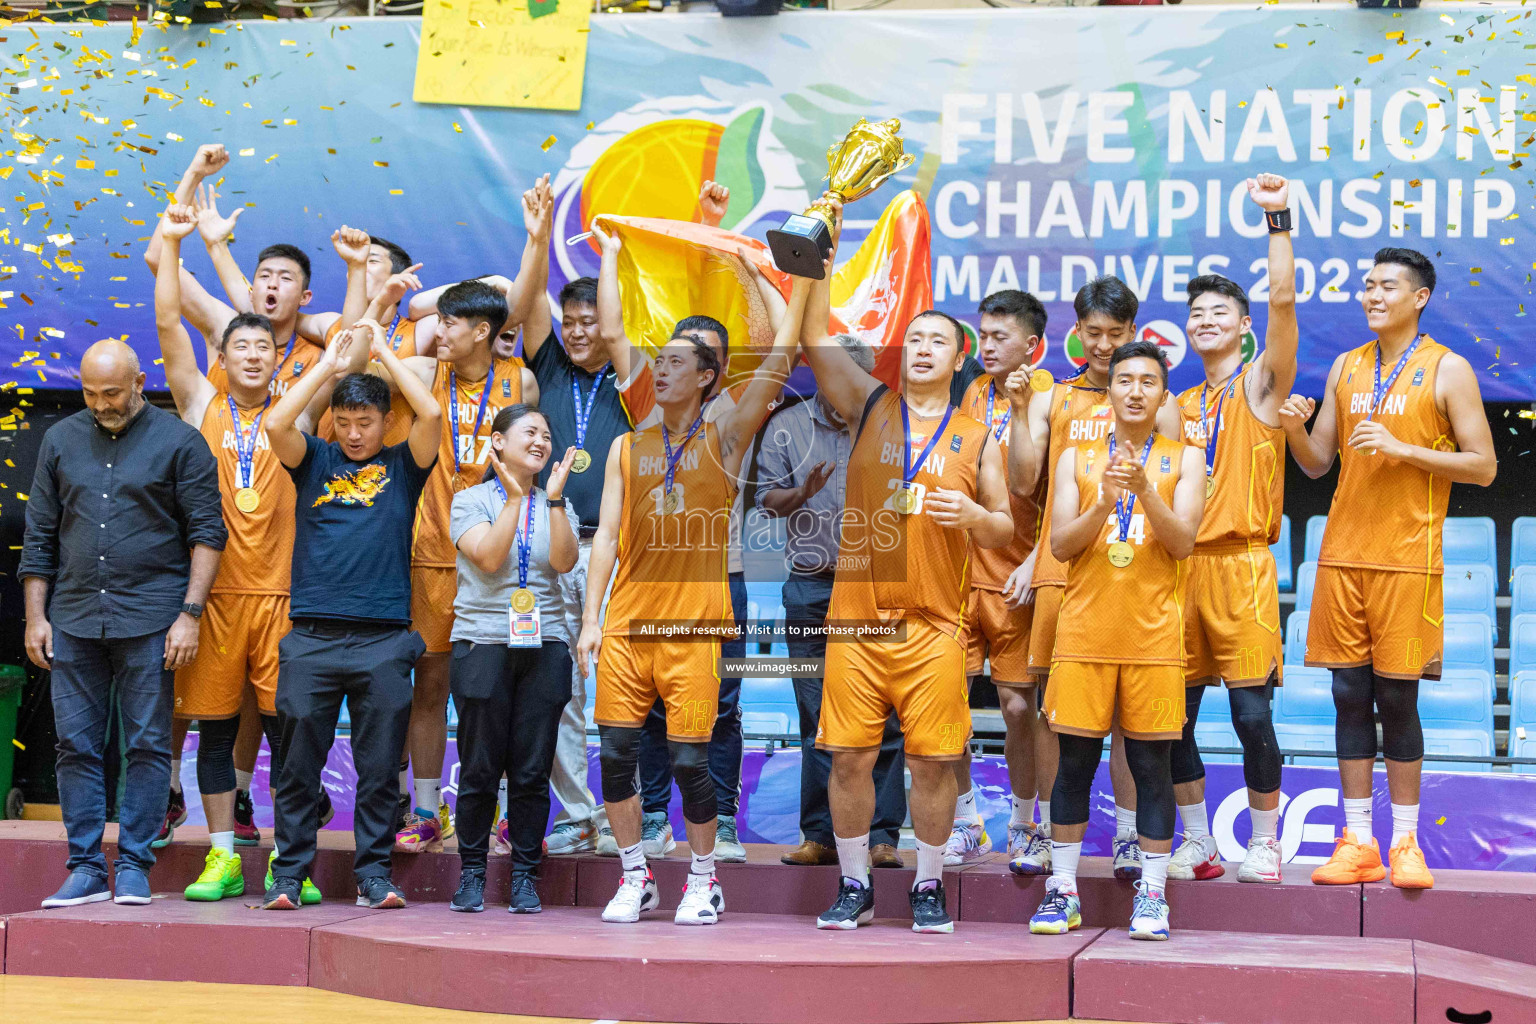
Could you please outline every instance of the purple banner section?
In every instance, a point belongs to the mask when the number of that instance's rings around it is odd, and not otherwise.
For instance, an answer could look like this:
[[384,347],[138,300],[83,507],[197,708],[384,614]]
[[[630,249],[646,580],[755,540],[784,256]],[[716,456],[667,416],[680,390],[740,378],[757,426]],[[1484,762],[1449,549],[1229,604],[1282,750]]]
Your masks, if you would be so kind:
[[[1536,871],[1536,775],[1425,771],[1422,791],[1419,840],[1430,868]],[[1330,853],[1343,816],[1337,771],[1329,766],[1285,766],[1282,785],[1280,835],[1285,861],[1300,864],[1321,863]],[[798,843],[800,750],[777,750],[769,754],[755,748],[745,753],[738,827],[743,841],[785,844]],[[1208,818],[1225,860],[1241,860],[1250,832],[1241,765],[1207,763]],[[1000,756],[976,757],[972,769],[978,802],[994,845],[1006,843],[1009,797],[1006,768]],[[323,779],[337,810],[330,829],[351,829],[355,778],[348,737],[339,737],[331,752]],[[1092,816],[1085,840],[1086,854],[1108,856],[1114,828],[1113,801],[1106,762],[1095,779]],[[258,758],[253,786],[257,825],[270,831],[273,818],[268,794],[268,757],[264,746]],[[192,734],[182,761],[182,781],[187,796],[189,824],[205,823],[196,790],[195,751],[197,736]],[[1384,770],[1375,772],[1374,831],[1384,850],[1391,839],[1391,813]],[[446,789],[450,806],[456,799],[459,765],[455,741],[448,741]],[[597,746],[589,746],[589,786],[601,793]],[[676,833],[682,832],[681,802],[674,788],[670,810]]]

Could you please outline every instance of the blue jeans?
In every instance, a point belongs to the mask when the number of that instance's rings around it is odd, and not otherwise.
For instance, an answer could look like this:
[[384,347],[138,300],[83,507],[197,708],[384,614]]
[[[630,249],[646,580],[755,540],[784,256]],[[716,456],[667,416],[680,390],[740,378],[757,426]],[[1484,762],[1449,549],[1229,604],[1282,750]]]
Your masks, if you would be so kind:
[[[717,790],[717,815],[735,817],[738,809],[743,754],[742,721],[739,705],[741,678],[721,679],[717,709],[717,717],[709,744],[709,769]],[[668,809],[672,786],[664,704],[658,699],[643,725],[639,751],[639,771],[643,812],[664,812]],[[734,616],[739,627],[745,623],[747,599],[744,574],[730,573],[729,584]],[[721,644],[721,657],[726,658],[744,658],[746,653],[745,639],[735,639]]]
[[125,791],[119,811],[118,865],[136,867],[147,872],[156,861],[150,844],[163,824],[169,794],[174,673],[164,668],[166,630],[134,638],[110,640],[82,639],[55,629],[51,689],[58,743],[56,769],[62,815],[68,836],[68,870],[86,869],[106,878],[108,870],[101,846],[107,807],[103,760],[114,694],[121,713],[122,742],[127,762]]

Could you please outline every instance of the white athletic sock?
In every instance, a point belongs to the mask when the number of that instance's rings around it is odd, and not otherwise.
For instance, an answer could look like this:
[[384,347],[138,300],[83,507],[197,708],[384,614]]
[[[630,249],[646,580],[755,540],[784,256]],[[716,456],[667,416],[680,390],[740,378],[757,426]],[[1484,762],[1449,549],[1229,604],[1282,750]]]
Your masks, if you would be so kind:
[[1044,828],[1047,835],[1051,824],[1050,809],[1050,801],[1046,799],[1038,799],[1039,811],[1039,822]]
[[1052,878],[1062,881],[1070,892],[1077,893],[1077,871],[1082,848],[1082,842],[1066,843],[1052,841]]
[[1403,805],[1393,802],[1391,806],[1393,825],[1392,844],[1395,846],[1401,838],[1416,830],[1419,816],[1420,804]]
[[408,760],[402,760],[399,767],[398,777],[400,794],[403,796],[410,796],[412,792],[409,764]]
[[1168,870],[1171,859],[1171,853],[1152,854],[1143,850],[1141,857],[1142,879],[1150,891],[1162,892],[1166,890],[1166,886]]
[[960,796],[956,801],[955,820],[976,823],[980,821],[975,802],[975,791],[973,786]]
[[870,878],[869,834],[853,837],[834,837],[842,876],[853,880],[867,886]]
[[622,870],[627,874],[633,872],[645,873],[646,867],[646,860],[641,842],[620,849],[620,858]]
[[506,819],[507,815],[508,785],[507,779],[503,776],[499,783],[498,791],[497,816],[498,821]]
[[1116,832],[1117,839],[1136,835],[1136,810],[1125,808],[1117,804],[1115,808]]
[[1011,814],[1010,819],[1010,828],[1022,828],[1032,824],[1033,808],[1034,799],[1023,799],[1015,795],[1010,795]]
[[707,854],[691,854],[690,874],[708,877],[715,874],[715,854],[713,850]]
[[232,830],[222,832],[210,832],[209,837],[212,847],[232,855],[234,851],[234,834]]
[[939,881],[942,877],[944,846],[929,845],[918,838],[916,842],[917,852],[917,867],[914,888],[929,880]]
[[181,793],[183,789],[181,778],[182,756],[178,752],[171,762],[170,781],[170,785],[172,790],[177,793]]
[[413,786],[416,811],[424,816],[433,815],[437,813],[441,800],[441,779],[416,779]]
[[1343,801],[1346,827],[1354,833],[1358,842],[1368,845],[1372,837],[1372,797],[1352,798],[1344,797]]
[[1178,812],[1183,822],[1185,839],[1195,839],[1210,835],[1206,803],[1202,800],[1194,804],[1177,806]]
[[245,792],[249,794],[253,780],[253,772],[243,771],[237,769],[235,773],[237,782],[237,790]]
[[1276,839],[1278,835],[1278,824],[1280,811],[1278,807],[1268,810],[1255,809],[1250,807],[1250,814],[1252,829],[1252,840],[1257,841],[1268,839]]

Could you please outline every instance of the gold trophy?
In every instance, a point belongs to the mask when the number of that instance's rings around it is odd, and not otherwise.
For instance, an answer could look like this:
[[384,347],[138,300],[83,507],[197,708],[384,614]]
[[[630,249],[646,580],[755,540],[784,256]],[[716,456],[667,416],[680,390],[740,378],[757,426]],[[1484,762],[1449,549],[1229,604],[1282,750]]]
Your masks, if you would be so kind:
[[[915,156],[904,153],[898,117],[872,124],[862,117],[840,143],[831,147],[827,152],[829,192],[846,204],[872,193],[891,176],[911,165]],[[832,216],[828,211],[814,204],[801,215],[789,216],[781,227],[767,232],[767,239],[777,267],[788,274],[818,280],[824,277],[824,262],[831,249]]]

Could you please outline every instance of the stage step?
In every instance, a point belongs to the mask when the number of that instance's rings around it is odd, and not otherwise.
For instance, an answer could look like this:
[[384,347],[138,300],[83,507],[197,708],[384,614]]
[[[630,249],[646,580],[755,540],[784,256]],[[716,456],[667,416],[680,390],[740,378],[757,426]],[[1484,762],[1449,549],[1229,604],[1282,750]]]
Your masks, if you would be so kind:
[[[1536,967],[1506,959],[1498,959],[1427,942],[1414,941],[1417,1019],[1422,1024],[1447,1021],[1486,1022],[1493,1024],[1536,1021]],[[1505,934],[1506,945],[1529,947],[1529,921],[1523,930]]]
[[1384,881],[1363,886],[1363,935],[1372,937],[1409,938],[1536,965],[1536,940],[1531,937],[1536,915],[1536,874],[1510,871],[1474,871],[1441,869],[1435,871],[1435,888],[1428,890],[1399,890]]

